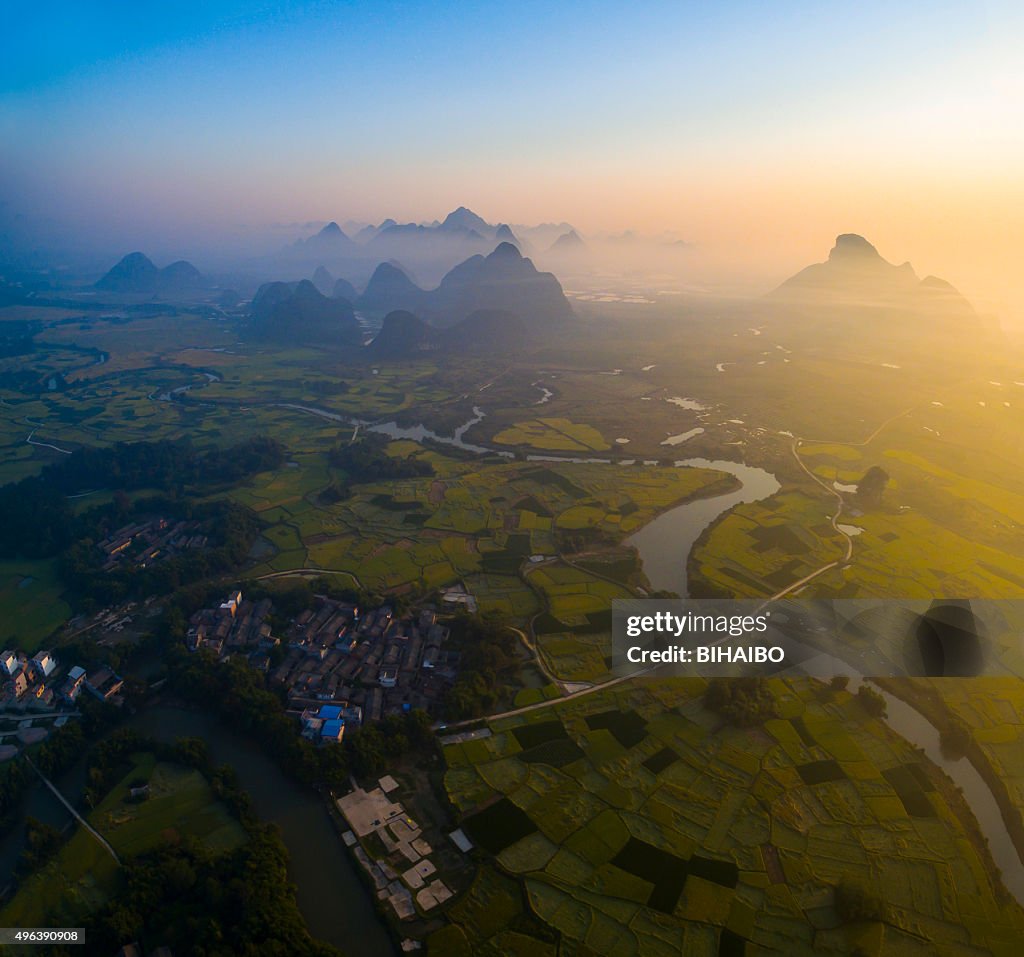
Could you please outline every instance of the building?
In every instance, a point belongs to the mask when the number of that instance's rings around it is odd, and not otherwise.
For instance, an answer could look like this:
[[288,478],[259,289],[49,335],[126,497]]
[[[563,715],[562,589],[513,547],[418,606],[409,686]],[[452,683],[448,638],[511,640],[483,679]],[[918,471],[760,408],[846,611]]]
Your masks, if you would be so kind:
[[378,675],[378,683],[383,688],[392,688],[397,685],[398,669],[393,666],[387,666],[381,668]]
[[228,599],[219,606],[220,610],[228,612],[233,618],[237,612],[238,608],[242,601],[242,594],[240,590],[237,590],[230,595]]
[[21,666],[16,654],[11,651],[4,651],[0,657],[0,666],[8,677],[12,677],[20,670]]
[[325,720],[321,726],[320,737],[322,741],[340,742],[343,737],[345,729],[345,723],[342,719]]
[[108,700],[120,690],[123,684],[123,680],[108,668],[101,668],[85,680],[85,686],[93,695],[101,700]]
[[65,682],[60,691],[62,697],[70,703],[73,703],[77,698],[84,683],[86,674],[85,669],[78,666],[76,666],[71,669]]
[[38,653],[32,660],[33,669],[40,680],[50,677],[57,666],[57,661],[49,651],[44,651]]

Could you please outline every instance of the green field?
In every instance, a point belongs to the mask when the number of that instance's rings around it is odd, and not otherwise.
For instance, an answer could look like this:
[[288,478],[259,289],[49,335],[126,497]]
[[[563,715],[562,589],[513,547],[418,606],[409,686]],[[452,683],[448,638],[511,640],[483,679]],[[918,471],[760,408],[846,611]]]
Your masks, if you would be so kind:
[[[446,788],[466,830],[489,852],[472,890],[448,914],[452,924],[436,941],[465,941],[470,950],[507,953],[508,934],[527,934],[540,954],[561,937],[560,953],[631,954],[718,954],[725,943],[746,942],[747,953],[847,954],[862,946],[866,952],[893,954],[1014,954],[1024,928],[1024,910],[1004,896],[987,853],[972,842],[962,822],[970,814],[959,793],[883,723],[870,717],[848,692],[823,693],[809,680],[770,681],[778,717],[757,728],[726,727],[700,704],[702,680],[642,681],[492,724],[493,737],[446,747]],[[849,921],[836,912],[835,888],[841,882],[857,881],[883,901],[885,921]]]
[[35,561],[16,560],[0,562],[0,644],[33,653],[41,648],[47,638],[71,616],[71,609],[62,599],[63,587],[58,576],[56,561]]
[[[192,839],[200,841],[214,854],[230,851],[246,841],[245,831],[229,811],[215,796],[201,772],[158,760],[151,752],[134,755],[132,768],[88,817],[90,824],[109,841],[123,861],[166,842]],[[80,926],[81,921],[116,895],[120,879],[119,868],[103,847],[83,828],[77,826],[56,857],[22,884],[13,898],[0,911],[0,921],[6,926]],[[136,804],[128,800],[129,785],[144,780],[150,784],[149,799]]]

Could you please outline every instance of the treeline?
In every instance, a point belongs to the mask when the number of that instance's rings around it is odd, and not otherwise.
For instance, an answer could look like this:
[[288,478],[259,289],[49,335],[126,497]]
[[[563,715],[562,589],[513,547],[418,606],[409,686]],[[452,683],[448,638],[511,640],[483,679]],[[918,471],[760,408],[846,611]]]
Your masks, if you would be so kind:
[[246,827],[249,839],[243,846],[227,854],[214,855],[199,841],[187,839],[179,844],[165,844],[124,864],[123,886],[116,897],[89,921],[89,952],[113,954],[126,942],[139,941],[149,953],[157,946],[168,946],[174,954],[238,955],[248,957],[338,957],[340,950],[311,938],[297,906],[287,872],[287,851],[274,829],[251,822]]
[[412,478],[434,475],[434,469],[430,462],[412,456],[394,457],[387,454],[386,449],[389,440],[383,436],[372,433],[364,433],[354,441],[336,446],[329,454],[329,461],[332,466],[342,469],[353,483]]
[[264,436],[256,436],[224,449],[197,450],[188,439],[116,444],[108,447],[88,447],[77,450],[64,460],[44,468],[40,478],[67,494],[95,488],[118,489],[155,488],[167,491],[193,485],[233,483],[251,474],[284,465],[286,448],[277,440]]
[[488,618],[463,614],[456,616],[451,625],[449,646],[458,650],[460,655],[458,676],[441,701],[441,712],[446,720],[464,720],[479,717],[493,710],[502,700],[511,696],[516,688],[515,681],[521,664],[517,651],[517,640],[513,631],[499,618]]
[[84,448],[47,467],[40,474],[0,487],[0,513],[5,517],[0,526],[0,557],[42,558],[59,554],[81,533],[67,497],[78,492],[100,488],[125,491],[150,487],[181,496],[186,488],[231,484],[260,471],[280,467],[285,461],[285,448],[273,438],[254,437],[229,448],[197,451],[188,440],[124,443],[104,448]]

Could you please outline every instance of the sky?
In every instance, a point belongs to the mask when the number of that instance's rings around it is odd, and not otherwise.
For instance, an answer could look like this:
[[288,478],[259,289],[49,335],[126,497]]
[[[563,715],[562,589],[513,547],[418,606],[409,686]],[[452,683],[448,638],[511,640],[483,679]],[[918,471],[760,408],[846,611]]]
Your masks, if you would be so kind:
[[708,255],[701,261],[769,285],[826,254],[837,232],[861,232],[888,258],[948,279],[1003,318],[1024,317],[1024,5],[1014,2],[811,2],[373,3],[107,2],[39,0],[7,11],[0,37],[0,213],[79,246],[188,254],[249,230],[328,219],[427,221],[465,204],[492,222],[569,221],[588,235],[632,230],[683,235]]

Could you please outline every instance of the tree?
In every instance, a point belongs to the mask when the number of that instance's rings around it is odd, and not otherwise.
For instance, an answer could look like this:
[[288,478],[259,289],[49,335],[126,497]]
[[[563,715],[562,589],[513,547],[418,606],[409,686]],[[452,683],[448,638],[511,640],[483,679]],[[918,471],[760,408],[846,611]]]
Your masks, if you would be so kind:
[[971,734],[967,725],[961,718],[951,717],[950,722],[940,729],[940,747],[944,756],[954,760],[964,757],[971,743]]
[[885,699],[881,694],[865,685],[863,683],[858,689],[856,697],[858,701],[863,708],[870,716],[878,718],[884,718],[887,710]]
[[890,477],[886,471],[878,466],[871,466],[857,484],[857,498],[865,504],[876,505],[881,504],[882,498]]
[[707,708],[719,714],[730,723],[741,727],[759,724],[776,716],[775,701],[764,678],[755,676],[740,678],[715,678],[710,681],[704,696],[704,703]]
[[843,880],[835,887],[834,896],[836,910],[841,918],[847,922],[870,921],[885,921],[888,916],[887,908],[879,896],[860,883],[852,880]]

